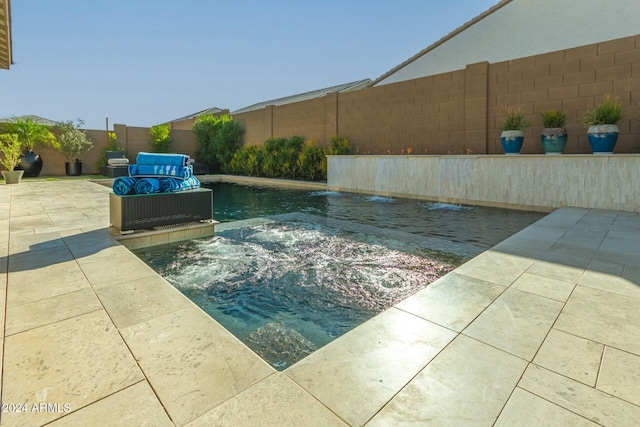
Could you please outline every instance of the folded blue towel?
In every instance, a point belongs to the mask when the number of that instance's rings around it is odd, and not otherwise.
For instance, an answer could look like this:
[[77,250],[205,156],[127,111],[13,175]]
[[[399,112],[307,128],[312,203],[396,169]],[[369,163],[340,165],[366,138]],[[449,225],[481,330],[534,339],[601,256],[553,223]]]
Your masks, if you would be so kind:
[[139,178],[145,177],[160,178],[165,177],[169,178],[186,179],[192,176],[193,170],[192,166],[160,165],[148,165],[134,164],[129,166],[129,176]]
[[140,152],[137,156],[136,163],[140,165],[160,165],[183,166],[188,166],[190,158],[188,155],[178,154],[154,153]]
[[127,177],[116,177],[112,185],[112,188],[115,194],[122,196],[134,193],[135,190],[136,180],[135,178]]
[[143,194],[156,193],[160,192],[160,180],[155,178],[141,178],[137,180],[135,186],[135,190],[137,194]]
[[200,184],[199,180],[194,176],[192,176],[184,180],[181,180],[173,178],[164,178],[160,179],[160,188],[162,192],[174,192],[192,189],[199,188]]

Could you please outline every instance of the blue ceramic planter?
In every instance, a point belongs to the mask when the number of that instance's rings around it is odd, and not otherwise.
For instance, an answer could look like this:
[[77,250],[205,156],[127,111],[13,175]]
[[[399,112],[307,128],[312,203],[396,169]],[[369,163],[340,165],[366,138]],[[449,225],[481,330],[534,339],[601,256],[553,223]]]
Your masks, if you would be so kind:
[[601,125],[599,126],[590,126],[588,132],[588,138],[593,154],[612,154],[618,138],[618,130],[617,125]]
[[503,131],[501,137],[501,141],[504,151],[506,155],[515,155],[520,154],[521,149],[523,144],[524,137],[522,131]]
[[567,142],[568,136],[566,133],[555,134],[551,132],[546,133],[544,131],[541,135],[541,139],[542,145],[546,155],[557,155],[562,154]]

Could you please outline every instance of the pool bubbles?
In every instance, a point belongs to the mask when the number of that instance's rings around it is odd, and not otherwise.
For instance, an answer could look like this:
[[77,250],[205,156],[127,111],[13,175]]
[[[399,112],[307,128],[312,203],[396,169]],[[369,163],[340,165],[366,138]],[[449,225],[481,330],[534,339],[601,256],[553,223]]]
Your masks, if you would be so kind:
[[153,259],[154,268],[225,327],[278,369],[283,369],[320,347],[429,284],[455,267],[451,263],[391,248],[366,235],[360,235],[355,240],[353,234],[319,224],[298,221],[273,222],[219,232],[215,238],[196,240],[176,246],[174,250],[168,245],[159,250],[165,261],[164,266],[150,249],[143,251],[147,259]]

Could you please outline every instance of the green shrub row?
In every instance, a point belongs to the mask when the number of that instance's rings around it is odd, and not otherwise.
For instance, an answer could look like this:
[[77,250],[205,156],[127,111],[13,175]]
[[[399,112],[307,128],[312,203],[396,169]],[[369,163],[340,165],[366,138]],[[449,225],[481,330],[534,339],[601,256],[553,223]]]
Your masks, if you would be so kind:
[[288,139],[284,138],[270,138],[260,145],[249,145],[243,146],[236,150],[228,165],[228,172],[232,174],[278,178],[313,180],[326,180],[327,170],[326,154],[350,154],[350,144],[346,138],[336,137],[332,138],[332,145],[328,150],[309,141],[305,142],[300,136],[294,136]]
[[208,164],[213,173],[221,172],[230,174],[279,178],[314,180],[326,180],[327,165],[326,160],[326,154],[349,154],[351,150],[348,139],[336,136],[331,141],[331,147],[327,150],[309,141],[305,142],[302,137],[296,136],[289,138],[271,138],[258,145],[242,145],[241,138],[243,131],[239,123],[235,121],[228,115],[205,115],[197,118],[192,129],[198,144],[198,150],[197,154],[201,162]]

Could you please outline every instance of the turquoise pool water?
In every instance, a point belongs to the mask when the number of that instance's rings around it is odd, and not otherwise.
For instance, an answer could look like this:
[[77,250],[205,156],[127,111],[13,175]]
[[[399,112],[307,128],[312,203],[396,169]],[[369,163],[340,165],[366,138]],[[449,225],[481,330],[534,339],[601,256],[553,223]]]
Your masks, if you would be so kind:
[[[372,197],[338,193],[282,190],[226,184],[214,186],[214,217],[225,222],[217,226],[215,237],[137,250],[136,254],[274,367],[284,369],[329,342],[432,282],[487,247],[539,219],[543,214],[432,204],[412,200]],[[478,225],[483,215],[501,223],[500,236],[492,236],[490,224]]]

